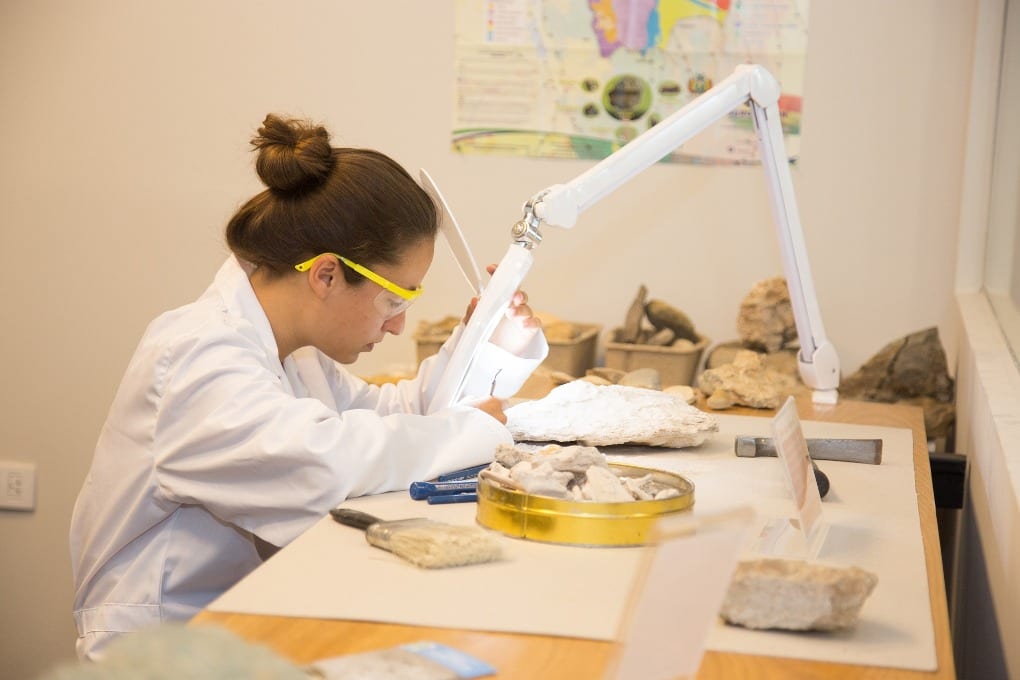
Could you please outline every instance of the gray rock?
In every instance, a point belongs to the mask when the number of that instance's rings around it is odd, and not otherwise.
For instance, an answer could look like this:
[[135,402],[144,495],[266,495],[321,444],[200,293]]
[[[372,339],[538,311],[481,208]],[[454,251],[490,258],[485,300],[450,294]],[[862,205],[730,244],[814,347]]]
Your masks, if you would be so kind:
[[946,438],[955,424],[955,383],[948,373],[946,356],[939,339],[937,328],[932,327],[908,335],[889,343],[851,375],[842,380],[839,389],[841,397],[887,403],[904,402],[921,406],[924,412],[927,435],[930,439]]
[[909,335],[889,343],[851,375],[841,382],[840,391],[845,396],[873,401],[893,402],[906,398],[927,396],[944,403],[953,400],[953,380],[948,376],[946,356],[939,340],[937,328],[932,327]]
[[652,326],[658,331],[665,329],[671,329],[677,338],[682,338],[697,342],[699,338],[692,321],[684,312],[661,300],[654,299],[647,302],[644,307],[644,312]]
[[645,301],[647,296],[647,288],[642,284],[639,289],[627,312],[624,324],[621,328],[617,329],[615,336],[617,342],[632,343],[638,342],[641,331],[641,324],[644,318]]

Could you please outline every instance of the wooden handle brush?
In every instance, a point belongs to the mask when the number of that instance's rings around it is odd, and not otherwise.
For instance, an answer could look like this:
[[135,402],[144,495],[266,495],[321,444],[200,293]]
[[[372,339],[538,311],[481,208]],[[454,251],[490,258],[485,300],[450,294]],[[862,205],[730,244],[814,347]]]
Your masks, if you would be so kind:
[[336,507],[329,512],[337,522],[365,531],[366,540],[372,545],[388,551],[420,567],[427,568],[442,568],[495,561],[501,557],[501,549],[497,541],[480,527],[451,525],[423,518],[386,521],[364,512],[348,508]]

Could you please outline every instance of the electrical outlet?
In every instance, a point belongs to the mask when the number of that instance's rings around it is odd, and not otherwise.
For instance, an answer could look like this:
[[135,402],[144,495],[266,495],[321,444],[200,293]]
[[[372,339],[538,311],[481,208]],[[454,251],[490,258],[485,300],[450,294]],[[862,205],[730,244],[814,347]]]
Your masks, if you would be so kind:
[[35,509],[35,484],[36,464],[12,461],[0,461],[0,509],[31,511]]

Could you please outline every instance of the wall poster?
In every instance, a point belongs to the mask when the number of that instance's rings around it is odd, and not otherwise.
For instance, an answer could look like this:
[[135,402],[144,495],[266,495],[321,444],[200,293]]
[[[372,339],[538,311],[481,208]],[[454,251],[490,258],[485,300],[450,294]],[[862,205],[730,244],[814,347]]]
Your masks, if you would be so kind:
[[[604,158],[729,75],[739,63],[755,63],[766,67],[780,83],[782,92],[779,104],[789,159],[795,161],[799,151],[804,66],[806,53],[808,0],[456,0],[456,92],[452,148],[458,153],[593,159]],[[747,108],[732,112],[664,159],[671,162],[736,165],[757,163],[758,153]]]

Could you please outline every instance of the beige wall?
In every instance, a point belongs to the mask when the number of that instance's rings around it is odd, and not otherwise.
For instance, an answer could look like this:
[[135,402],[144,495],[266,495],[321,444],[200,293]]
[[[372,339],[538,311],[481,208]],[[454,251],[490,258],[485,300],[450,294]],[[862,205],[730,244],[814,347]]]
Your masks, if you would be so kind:
[[[257,189],[246,140],[267,111],[307,115],[329,125],[337,143],[382,148],[411,170],[426,166],[441,185],[482,262],[499,260],[524,200],[541,188],[577,176],[589,162],[462,157],[448,150],[453,101],[453,0],[370,2],[229,0],[140,3],[123,0],[5,0],[0,6],[0,287],[5,294],[0,349],[9,366],[0,404],[0,458],[38,463],[38,509],[32,514],[0,512],[0,659],[0,677],[26,677],[72,655],[71,590],[66,534],[73,500],[89,464],[94,439],[135,342],[151,317],[200,294],[224,255],[221,227],[240,201]],[[825,328],[850,371],[895,337],[935,324],[949,328],[975,0],[957,3],[863,1],[853,3],[815,2],[811,8],[802,151],[794,179]],[[548,231],[526,285],[538,308],[572,320],[617,325],[639,284],[688,311],[703,332],[717,341],[734,338],[737,304],[754,282],[781,273],[762,172],[754,168],[656,166],[589,211],[572,232]],[[462,311],[468,291],[442,249],[420,300],[407,324]],[[413,363],[413,342],[393,337],[355,367],[365,375]]]

